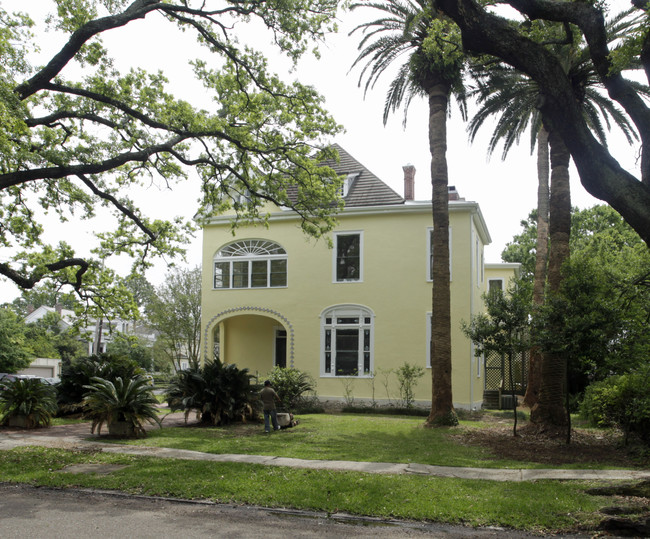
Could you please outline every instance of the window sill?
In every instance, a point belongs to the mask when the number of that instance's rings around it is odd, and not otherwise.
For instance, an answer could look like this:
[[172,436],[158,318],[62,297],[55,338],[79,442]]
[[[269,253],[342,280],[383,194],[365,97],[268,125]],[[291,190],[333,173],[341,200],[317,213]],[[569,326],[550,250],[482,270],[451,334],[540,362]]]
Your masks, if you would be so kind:
[[371,379],[374,377],[370,374],[367,374],[359,376],[348,375],[346,376],[340,376],[324,373],[323,372],[320,376],[321,378],[338,379]]
[[273,290],[286,289],[290,287],[286,286],[279,286],[277,287],[259,287],[225,288],[212,288],[212,291],[236,291],[251,290],[255,291],[266,290]]

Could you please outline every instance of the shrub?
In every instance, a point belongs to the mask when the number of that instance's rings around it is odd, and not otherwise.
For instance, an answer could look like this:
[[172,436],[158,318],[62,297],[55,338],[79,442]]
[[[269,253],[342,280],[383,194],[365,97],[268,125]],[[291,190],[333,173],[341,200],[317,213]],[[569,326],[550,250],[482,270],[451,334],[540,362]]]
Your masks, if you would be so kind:
[[173,377],[173,374],[169,373],[162,373],[158,372],[152,374],[155,387],[164,387],[168,385]]
[[358,405],[343,406],[341,410],[342,413],[356,414],[367,414],[390,415],[406,416],[427,417],[431,413],[429,409],[424,408],[410,407],[412,408],[397,407],[390,405],[386,406]]
[[424,369],[418,365],[411,365],[405,362],[404,364],[395,370],[398,381],[400,398],[405,408],[409,409],[413,408],[413,404],[415,399],[414,392],[419,379],[424,375]]
[[57,412],[56,393],[54,387],[37,378],[29,378],[27,379],[17,379],[12,382],[2,383],[0,394],[0,420],[5,424],[24,426],[30,428],[49,426],[53,415]]
[[243,421],[253,416],[253,402],[257,397],[257,387],[251,384],[251,376],[247,369],[239,369],[233,364],[225,365],[217,359],[212,362],[208,362],[202,367],[180,371],[171,381],[165,395],[168,404],[172,411],[184,411],[186,419],[191,411],[196,411],[201,417],[201,422],[216,425],[228,424],[234,421]]
[[[121,434],[125,436],[145,436],[144,422],[156,423],[160,426],[157,410],[158,401],[153,394],[152,387],[149,383],[149,379],[143,376],[136,376],[125,381],[120,376],[113,381],[94,377],[90,385],[85,386],[87,393],[83,401],[84,408],[88,417],[92,420],[91,432],[94,433],[96,428],[100,434],[102,426],[106,422],[110,434]],[[120,424],[125,425],[125,429],[119,432],[112,427]]]
[[129,380],[139,375],[144,375],[145,371],[130,359],[103,354],[99,356],[92,356],[75,360],[63,367],[60,383],[57,385],[58,401],[61,411],[65,413],[80,413],[83,409],[83,399],[88,390],[86,386],[91,384],[93,378],[101,378],[105,380],[114,381],[118,378]]
[[648,389],[650,382],[650,368],[646,368],[637,372],[611,377],[603,381],[594,383],[587,387],[581,407],[581,414],[588,420],[591,425],[601,427],[615,427],[621,429],[624,435],[624,440],[627,445],[630,433],[638,436],[646,443],[650,443],[650,396]]
[[304,394],[313,392],[315,384],[313,378],[308,374],[294,368],[290,368],[274,367],[268,378],[279,397],[281,401],[280,408],[284,411],[289,412],[293,412],[307,404],[307,398]]

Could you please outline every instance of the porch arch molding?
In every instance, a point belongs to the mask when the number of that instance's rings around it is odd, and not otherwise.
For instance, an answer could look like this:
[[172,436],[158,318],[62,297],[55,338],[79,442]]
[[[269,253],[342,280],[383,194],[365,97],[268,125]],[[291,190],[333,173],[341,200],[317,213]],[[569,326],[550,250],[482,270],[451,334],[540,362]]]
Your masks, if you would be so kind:
[[282,314],[272,309],[256,306],[241,306],[227,309],[218,313],[209,320],[204,331],[204,361],[207,361],[209,357],[208,352],[208,340],[209,333],[212,327],[222,320],[238,314],[261,314],[274,318],[283,324],[288,329],[289,343],[289,367],[294,368],[294,328],[290,321]]

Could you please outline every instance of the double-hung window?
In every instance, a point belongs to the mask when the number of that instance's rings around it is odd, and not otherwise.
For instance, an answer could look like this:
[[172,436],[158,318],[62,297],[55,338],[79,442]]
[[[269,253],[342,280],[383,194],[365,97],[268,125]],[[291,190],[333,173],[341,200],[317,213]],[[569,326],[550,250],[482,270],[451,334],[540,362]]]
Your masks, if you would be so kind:
[[504,292],[504,279],[500,278],[493,279],[488,279],[488,294],[492,295],[502,293]]
[[362,306],[350,305],[343,305],[330,308],[323,312],[321,316],[321,338],[322,344],[321,359],[321,375],[326,376],[340,376],[344,377],[357,376],[372,376],[373,367],[374,315],[370,310]]
[[[434,248],[433,247],[433,228],[427,228],[427,281],[433,281]],[[452,231],[450,226],[449,231],[449,264],[450,282],[452,279]]]
[[363,245],[363,236],[361,232],[342,232],[335,234],[335,243],[333,265],[333,273],[335,282],[357,282],[362,280],[363,270],[363,259],[362,255]]
[[214,259],[214,289],[251,288],[271,288],[287,286],[287,253],[281,246],[276,243],[266,240],[241,240],[226,245],[219,250]]

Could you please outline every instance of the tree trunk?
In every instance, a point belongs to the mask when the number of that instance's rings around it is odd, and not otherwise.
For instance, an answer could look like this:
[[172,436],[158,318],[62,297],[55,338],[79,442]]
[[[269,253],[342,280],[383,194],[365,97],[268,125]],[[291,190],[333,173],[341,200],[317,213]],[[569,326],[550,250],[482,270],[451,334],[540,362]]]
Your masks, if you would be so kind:
[[449,245],[448,173],[446,155],[446,125],[450,88],[448,84],[439,83],[431,86],[429,92],[429,140],[431,156],[432,204],[433,224],[433,266],[431,348],[432,399],[430,414],[426,422],[426,426],[457,425],[457,418],[453,407],[452,386],[450,292]]
[[[571,208],[569,174],[568,170],[570,155],[560,136],[555,130],[549,134],[551,153],[551,186],[549,231],[550,229],[550,245],[548,275],[549,297],[559,292],[562,281],[562,266],[569,257],[569,242],[571,222]],[[567,424],[567,419],[564,399],[566,388],[566,358],[558,354],[550,353],[543,353],[542,366],[542,375],[538,402],[531,411],[531,420],[543,426],[562,426]]]
[[[537,202],[537,226],[536,259],[533,292],[533,303],[534,307],[542,305],[544,300],[544,292],[546,281],[548,257],[549,229],[549,163],[548,132],[543,126],[537,137],[537,167],[538,179]],[[531,408],[538,402],[541,379],[541,368],[542,356],[538,347],[533,347],[529,354],[528,380],[524,403],[527,407]]]

